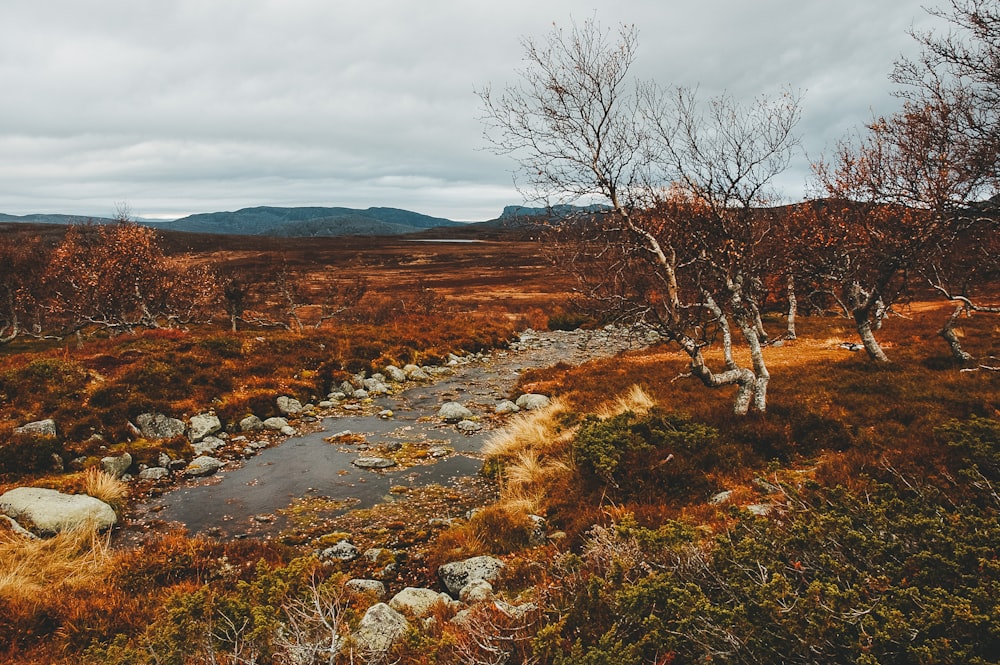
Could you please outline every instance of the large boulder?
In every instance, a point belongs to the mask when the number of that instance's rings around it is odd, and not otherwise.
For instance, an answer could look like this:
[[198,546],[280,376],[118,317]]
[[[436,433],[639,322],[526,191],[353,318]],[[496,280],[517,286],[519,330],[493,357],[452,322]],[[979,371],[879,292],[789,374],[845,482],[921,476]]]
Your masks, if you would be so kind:
[[141,434],[146,439],[169,439],[183,435],[185,430],[185,425],[182,420],[170,417],[160,413],[144,413],[136,417],[136,423]]
[[192,443],[198,443],[207,436],[216,433],[222,429],[222,424],[218,417],[213,413],[204,413],[191,417],[189,424],[189,438]]
[[262,424],[263,428],[267,430],[277,431],[281,431],[285,428],[290,426],[287,420],[281,417],[271,417],[264,420]]
[[245,432],[252,431],[258,431],[264,428],[263,421],[257,416],[252,414],[240,420],[239,426],[241,431]]
[[45,437],[49,438],[57,436],[56,423],[51,419],[30,422],[13,430],[13,434],[18,434],[39,437]]
[[393,365],[390,365],[385,368],[384,373],[388,378],[390,380],[397,383],[404,383],[407,379],[407,375],[405,371]]
[[378,580],[353,578],[345,583],[344,588],[349,592],[362,595],[368,595],[380,600],[385,598],[387,591],[384,583]]
[[405,617],[385,603],[378,603],[366,611],[352,637],[356,650],[363,656],[372,661],[377,661],[387,653],[403,636],[409,625]]
[[459,598],[463,588],[474,581],[482,580],[492,584],[497,581],[504,567],[503,562],[490,556],[479,556],[460,561],[445,564],[439,567],[438,574],[445,586],[453,597]]
[[22,487],[10,490],[0,496],[0,512],[43,535],[50,535],[79,528],[95,528],[99,530],[105,530],[113,526],[117,520],[114,510],[106,503],[88,495],[67,495],[51,489]]
[[437,415],[445,422],[452,423],[457,423],[461,421],[473,418],[475,414],[463,405],[457,402],[449,402],[442,405],[439,410]]

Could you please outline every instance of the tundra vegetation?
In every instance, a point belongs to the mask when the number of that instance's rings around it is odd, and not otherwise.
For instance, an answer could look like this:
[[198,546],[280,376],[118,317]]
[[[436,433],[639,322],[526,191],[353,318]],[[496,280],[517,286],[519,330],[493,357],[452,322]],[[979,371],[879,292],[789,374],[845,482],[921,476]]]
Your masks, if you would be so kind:
[[[923,53],[893,69],[903,109],[856,132],[815,165],[817,200],[782,207],[770,186],[790,158],[801,100],[791,92],[746,105],[627,78],[638,48],[635,29],[606,32],[593,21],[528,42],[520,85],[481,93],[488,135],[521,163],[524,188],[548,202],[586,197],[606,207],[552,222],[543,243],[509,236],[505,242],[431,248],[399,241],[212,239],[154,232],[123,217],[116,225],[6,231],[0,241],[0,490],[27,484],[101,495],[126,517],[142,491],[95,471],[102,454],[129,452],[138,463],[190,452],[186,439],[145,441],[128,426],[140,412],[192,414],[211,406],[227,424],[248,414],[277,415],[276,395],[312,399],[352,373],[503,346],[518,329],[638,322],[659,332],[660,343],[576,367],[564,364],[522,372],[515,392],[551,395],[549,407],[511,417],[485,444],[483,476],[495,485],[495,500],[469,514],[477,499],[455,488],[395,489],[398,501],[345,515],[292,538],[223,541],[168,531],[134,543],[86,529],[32,541],[0,524],[0,658],[19,663],[358,663],[351,639],[373,598],[344,586],[347,579],[383,576],[393,593],[407,586],[439,588],[438,565],[490,553],[506,563],[491,601],[464,615],[442,602],[377,657],[399,663],[995,663],[1000,652],[1000,345],[997,320],[1000,9],[993,0],[949,0],[946,33],[915,34]],[[314,553],[349,534],[374,556],[323,562]],[[60,424],[55,438],[14,431],[19,424],[48,417]],[[298,521],[318,502],[301,502]]]

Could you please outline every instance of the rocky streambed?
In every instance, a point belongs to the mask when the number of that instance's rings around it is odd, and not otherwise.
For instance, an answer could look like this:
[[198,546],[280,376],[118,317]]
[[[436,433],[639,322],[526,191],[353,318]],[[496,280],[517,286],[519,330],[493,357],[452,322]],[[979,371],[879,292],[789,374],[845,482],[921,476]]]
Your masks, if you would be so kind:
[[[502,426],[514,406],[508,401],[522,371],[562,362],[577,364],[648,343],[649,339],[619,328],[610,327],[595,331],[525,331],[503,351],[451,358],[445,366],[420,369],[426,380],[390,382],[388,395],[363,390],[365,376],[354,379],[360,388],[348,395],[349,385],[319,404],[318,417],[301,420],[294,435],[271,447],[257,448],[248,440],[245,460],[229,462],[211,477],[189,480],[138,507],[130,522],[130,529],[141,531],[176,524],[193,533],[225,538],[287,534],[306,521],[398,499],[426,486],[463,488],[466,496],[482,464],[479,451],[490,431]],[[239,435],[226,445],[239,445]]]

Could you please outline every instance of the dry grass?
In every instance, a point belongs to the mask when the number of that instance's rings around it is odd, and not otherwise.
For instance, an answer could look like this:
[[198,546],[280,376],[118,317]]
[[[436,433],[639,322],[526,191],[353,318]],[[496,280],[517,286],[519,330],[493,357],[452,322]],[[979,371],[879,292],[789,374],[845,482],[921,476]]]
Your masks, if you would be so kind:
[[32,605],[62,593],[90,587],[101,583],[108,571],[112,558],[108,535],[99,533],[93,528],[82,528],[61,533],[52,538],[33,540],[5,531],[0,532],[0,599],[11,605]]
[[84,473],[84,492],[89,495],[111,505],[117,514],[124,506],[129,494],[128,484],[96,467],[91,467]]

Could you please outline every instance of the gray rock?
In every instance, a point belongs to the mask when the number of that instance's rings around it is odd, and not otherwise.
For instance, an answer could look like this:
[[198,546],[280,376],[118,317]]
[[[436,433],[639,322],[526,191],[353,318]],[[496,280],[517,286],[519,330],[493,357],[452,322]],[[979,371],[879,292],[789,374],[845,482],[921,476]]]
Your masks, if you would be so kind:
[[179,419],[170,417],[160,413],[144,413],[136,417],[136,422],[142,436],[146,439],[168,439],[184,435],[185,427],[184,422]]
[[203,413],[192,417],[189,422],[189,440],[193,443],[199,442],[207,436],[218,432],[222,427],[221,420],[213,413]]
[[530,411],[547,407],[550,403],[550,400],[547,396],[539,394],[528,393],[518,397],[515,404],[521,409]]
[[380,457],[368,456],[356,458],[352,463],[355,467],[366,469],[381,469],[396,466],[396,462],[392,459]]
[[6,515],[0,514],[0,520],[8,525],[11,531],[16,535],[30,539],[38,539],[38,537],[20,525],[18,522]]
[[473,434],[483,429],[483,425],[477,422],[470,420],[461,420],[456,424],[456,428],[463,434]]
[[38,421],[30,422],[13,430],[14,434],[26,435],[38,437],[57,437],[56,423],[51,418]]
[[409,364],[404,366],[403,371],[405,372],[408,379],[414,381],[428,381],[431,377],[424,369],[416,365]]
[[382,419],[389,419],[394,416],[394,412],[389,409],[384,409],[377,414],[378,417]]
[[480,556],[442,565],[438,570],[438,575],[452,596],[458,598],[464,587],[474,581],[483,580],[492,583],[496,582],[505,566],[500,560],[489,556]]
[[168,478],[170,474],[168,469],[163,467],[152,467],[142,470],[138,475],[138,477],[143,480],[151,480],[156,481]]
[[287,425],[278,430],[281,434],[288,437],[293,436],[297,433],[295,429],[289,425]]
[[499,415],[503,415],[517,412],[521,410],[515,403],[509,400],[504,400],[496,405],[494,412]]
[[351,395],[357,389],[350,381],[345,381],[340,384],[339,389],[345,396]]
[[405,382],[407,379],[407,375],[405,371],[393,365],[390,365],[385,368],[384,372],[388,379],[394,382],[399,383]]
[[327,399],[328,400],[323,400],[319,401],[318,406],[321,409],[329,409],[335,406],[335,402],[331,400]]
[[354,399],[365,399],[369,397],[368,391],[361,389],[357,389],[350,395]]
[[271,417],[263,421],[262,425],[264,429],[275,431],[280,431],[282,428],[290,426],[288,422],[285,418],[279,417]]
[[159,466],[164,467],[169,467],[171,464],[171,458],[168,454],[164,452],[160,452],[158,458],[158,462]]
[[445,422],[454,423],[472,418],[474,415],[468,408],[457,402],[449,402],[442,405],[439,410],[437,416]]
[[244,432],[251,431],[258,431],[264,428],[263,421],[257,416],[252,414],[239,421],[240,430]]
[[528,515],[528,519],[532,522],[532,529],[529,535],[529,544],[534,545],[544,545],[547,541],[547,521],[543,517],[536,515]]
[[352,561],[360,556],[358,548],[348,541],[342,539],[333,546],[325,549],[320,552],[320,557],[327,560],[334,559],[341,561]]
[[451,597],[446,594],[429,589],[423,588],[406,587],[394,596],[388,603],[391,608],[404,614],[417,618],[421,618],[430,614],[434,606],[440,603],[450,605],[453,601]]
[[369,579],[359,579],[355,578],[347,581],[344,586],[345,589],[353,593],[372,596],[379,600],[383,600],[387,594],[385,584],[381,581]]
[[214,452],[225,444],[225,441],[215,436],[208,436],[198,442],[192,443],[192,447],[196,455],[206,455]]
[[773,504],[751,504],[746,506],[746,508],[752,515],[764,517],[769,515],[773,510]]
[[363,389],[370,395],[382,395],[390,393],[388,387],[381,381],[373,377],[363,381]]
[[133,461],[132,456],[127,452],[120,456],[110,456],[102,458],[100,463],[104,472],[116,478],[122,478],[131,466]]
[[401,639],[409,626],[405,617],[385,603],[378,603],[366,611],[352,637],[357,650],[371,661],[378,661]]
[[215,458],[208,456],[199,456],[193,460],[185,467],[184,472],[186,475],[194,477],[208,476],[218,471],[223,466],[223,462]]
[[715,494],[709,499],[709,503],[715,505],[726,503],[731,498],[733,494],[733,490],[726,490]]
[[302,404],[296,399],[286,396],[279,396],[276,401],[279,410],[282,414],[289,415],[296,415],[300,413],[304,410]]
[[459,596],[461,602],[468,604],[475,604],[494,600],[494,590],[492,585],[488,582],[484,580],[475,580],[461,589]]
[[103,531],[113,526],[117,520],[114,510],[106,503],[88,495],[67,495],[51,489],[22,487],[10,490],[0,496],[0,512],[25,526],[31,527],[40,534],[48,535],[80,528],[92,527]]

